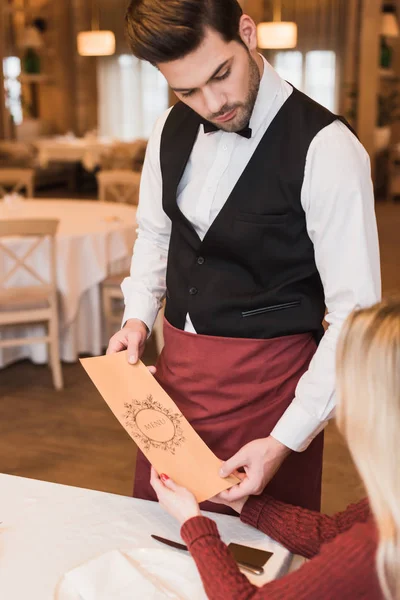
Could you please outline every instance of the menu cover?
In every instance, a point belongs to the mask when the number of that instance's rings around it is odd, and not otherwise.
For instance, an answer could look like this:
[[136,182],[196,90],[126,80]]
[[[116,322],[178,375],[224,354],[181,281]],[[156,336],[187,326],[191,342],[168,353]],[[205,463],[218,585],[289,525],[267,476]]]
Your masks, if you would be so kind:
[[184,417],[174,402],[158,383],[141,361],[134,365],[129,364],[126,351],[118,353],[94,358],[80,359],[82,365],[113,413],[159,474],[165,473],[179,485],[186,487],[194,494],[198,502],[202,502],[240,482],[234,475],[222,479],[218,473],[222,461],[216,457]]

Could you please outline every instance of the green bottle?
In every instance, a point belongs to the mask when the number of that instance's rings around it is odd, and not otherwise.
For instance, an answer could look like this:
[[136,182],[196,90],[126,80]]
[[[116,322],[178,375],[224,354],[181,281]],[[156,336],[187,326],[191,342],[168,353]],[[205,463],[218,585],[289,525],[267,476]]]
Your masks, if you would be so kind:
[[27,74],[39,74],[41,66],[40,63],[40,57],[37,53],[33,48],[27,48],[23,58],[23,72]]
[[388,45],[384,36],[381,37],[380,56],[380,67],[383,69],[389,69],[391,68],[392,60],[392,52],[393,54],[392,48]]

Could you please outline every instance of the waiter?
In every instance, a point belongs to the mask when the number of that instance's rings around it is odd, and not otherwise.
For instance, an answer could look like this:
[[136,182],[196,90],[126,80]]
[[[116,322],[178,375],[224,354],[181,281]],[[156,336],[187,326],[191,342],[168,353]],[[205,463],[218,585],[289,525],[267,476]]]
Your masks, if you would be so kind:
[[[128,349],[129,361],[135,363],[142,353],[162,301],[166,297],[164,334],[165,346],[158,363],[156,377],[204,441],[224,461],[222,476],[242,466],[247,474],[242,483],[226,493],[231,500],[265,488],[278,499],[312,509],[320,509],[323,430],[334,409],[335,345],[343,320],[354,307],[375,303],[380,297],[379,252],[368,155],[345,122],[282,80],[257,50],[256,25],[235,0],[132,0],[127,13],[127,32],[134,56],[156,65],[180,100],[157,121],[149,143],[142,176],[138,221],[138,235],[129,278],[122,283],[126,307],[123,327],[110,341],[108,353]],[[134,491],[135,497],[156,499],[150,484],[150,465],[139,452]],[[322,324],[325,313],[329,327],[324,335]]]

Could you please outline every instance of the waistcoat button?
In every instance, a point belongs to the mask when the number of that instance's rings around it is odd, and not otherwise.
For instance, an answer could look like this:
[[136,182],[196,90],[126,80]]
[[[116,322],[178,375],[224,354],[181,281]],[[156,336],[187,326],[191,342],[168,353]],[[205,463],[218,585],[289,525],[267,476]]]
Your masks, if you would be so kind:
[[189,294],[192,295],[196,295],[198,293],[198,289],[195,287],[191,287],[189,290]]

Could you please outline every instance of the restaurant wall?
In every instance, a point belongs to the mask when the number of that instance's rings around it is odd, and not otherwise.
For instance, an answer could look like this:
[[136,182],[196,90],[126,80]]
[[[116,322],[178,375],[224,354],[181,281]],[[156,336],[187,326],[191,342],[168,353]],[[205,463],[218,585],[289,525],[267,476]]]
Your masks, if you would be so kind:
[[[83,135],[97,126],[97,99],[96,58],[78,56],[76,41],[77,32],[90,28],[90,3],[85,0],[50,0],[47,14],[46,51],[43,56],[43,69],[49,78],[49,82],[40,86],[40,118],[52,133],[65,133],[71,131],[78,135]],[[33,6],[37,2],[42,3],[42,0],[30,0]]]

